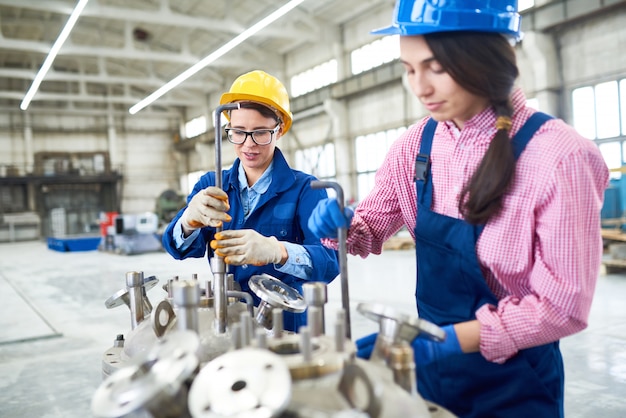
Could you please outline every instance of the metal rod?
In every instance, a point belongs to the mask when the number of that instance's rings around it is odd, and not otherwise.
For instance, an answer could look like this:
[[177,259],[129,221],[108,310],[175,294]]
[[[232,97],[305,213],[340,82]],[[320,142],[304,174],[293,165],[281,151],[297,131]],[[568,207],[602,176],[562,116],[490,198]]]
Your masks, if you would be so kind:
[[247,307],[247,312],[251,315],[249,316],[254,317],[254,301],[252,295],[246,292],[240,291],[231,290],[227,290],[226,293],[227,297],[232,297],[242,299],[244,299]]
[[[223,112],[237,109],[241,108],[239,103],[229,103],[218,106],[215,111],[215,154],[216,176],[216,187],[222,188],[222,164],[221,145],[222,139],[221,116]],[[222,228],[218,227],[218,232]]]
[[308,307],[307,312],[307,323],[311,329],[313,338],[325,334],[325,323],[324,306],[327,301],[327,287],[325,283],[319,282],[307,282],[302,285],[302,293]]
[[144,276],[143,272],[131,271],[126,273],[126,282],[129,298],[129,306],[131,313],[131,329],[135,329],[144,319],[144,305],[142,289],[143,288]]
[[[338,243],[339,261],[342,298],[342,306],[345,312],[346,328],[346,337],[351,340],[351,325],[349,299],[348,275],[347,270],[347,249],[346,244],[348,227],[338,228],[338,235],[337,239]],[[315,189],[320,188],[331,188],[335,190],[339,207],[342,213],[344,212],[344,195],[343,190],[339,184],[334,182],[315,180],[311,182],[311,187]]]
[[[211,263],[212,272],[214,277],[214,302],[216,317],[216,327],[218,333],[226,333],[227,314],[226,287],[225,283],[226,271],[226,267],[223,258],[214,254]],[[221,116],[224,111],[228,111],[241,108],[239,103],[229,103],[217,107],[215,111],[215,177],[216,187],[222,189],[222,162],[221,147],[222,139]],[[207,254],[210,253],[210,242],[207,242]],[[222,231],[222,226],[216,227],[216,233]]]
[[197,280],[183,280],[174,283],[173,294],[173,304],[178,307],[179,311],[177,315],[177,330],[191,330],[198,334],[199,332],[199,320],[198,309],[200,298],[200,290]]
[[337,311],[335,325],[335,350],[340,353],[345,351],[345,310],[341,309]]
[[415,373],[414,351],[410,345],[405,341],[401,341],[400,343],[392,345],[390,348],[390,353],[389,366],[393,373],[394,382],[407,391],[411,396],[416,396],[417,392]]

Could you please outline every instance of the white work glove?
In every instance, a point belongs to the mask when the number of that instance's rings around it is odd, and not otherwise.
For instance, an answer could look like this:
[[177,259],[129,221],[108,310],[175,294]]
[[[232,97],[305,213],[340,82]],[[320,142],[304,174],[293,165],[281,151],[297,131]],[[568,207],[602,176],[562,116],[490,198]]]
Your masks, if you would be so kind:
[[205,226],[220,227],[224,221],[229,222],[232,218],[226,213],[230,208],[227,194],[221,189],[214,186],[210,186],[198,192],[190,201],[181,218],[181,222],[184,232],[189,233],[194,230]]
[[225,230],[215,234],[215,240],[211,241],[210,245],[217,255],[224,258],[225,263],[233,265],[241,265],[248,264],[257,266],[261,266],[269,264],[282,264],[283,259],[287,259],[288,255],[285,247],[274,236],[266,237],[253,230],[247,229],[241,230]]

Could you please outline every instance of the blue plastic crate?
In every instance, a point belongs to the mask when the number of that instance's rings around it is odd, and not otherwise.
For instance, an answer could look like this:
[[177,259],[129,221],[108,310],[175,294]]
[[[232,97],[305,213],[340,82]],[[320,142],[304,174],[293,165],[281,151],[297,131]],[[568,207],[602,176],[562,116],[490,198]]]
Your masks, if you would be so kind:
[[100,235],[95,237],[82,237],[60,238],[49,237],[47,240],[49,250],[50,249],[61,252],[90,251],[97,250],[101,240]]

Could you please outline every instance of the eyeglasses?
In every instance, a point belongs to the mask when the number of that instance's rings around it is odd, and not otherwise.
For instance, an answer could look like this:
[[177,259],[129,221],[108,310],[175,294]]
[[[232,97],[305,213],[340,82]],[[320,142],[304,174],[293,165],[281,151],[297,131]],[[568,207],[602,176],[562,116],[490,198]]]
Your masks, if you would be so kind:
[[249,135],[252,139],[252,141],[258,145],[269,145],[272,141],[276,133],[280,127],[280,122],[275,128],[271,129],[261,129],[250,131],[246,131],[238,129],[232,128],[225,128],[227,135],[228,141],[234,144],[239,145],[243,144],[246,140]]

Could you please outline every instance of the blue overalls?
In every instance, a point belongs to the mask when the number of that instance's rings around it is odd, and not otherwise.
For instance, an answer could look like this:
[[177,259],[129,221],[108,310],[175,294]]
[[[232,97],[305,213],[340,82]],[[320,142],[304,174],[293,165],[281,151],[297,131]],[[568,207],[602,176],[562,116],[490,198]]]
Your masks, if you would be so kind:
[[[564,377],[562,359],[557,342],[522,350],[503,364],[490,363],[479,353],[461,354],[424,366],[417,366],[418,390],[423,397],[444,407],[460,417],[469,418],[501,417],[506,418],[522,418],[563,417]],[[430,118],[424,130],[420,151],[416,161],[417,210],[416,235],[417,278],[416,297],[419,316],[440,326],[476,319],[475,312],[486,303],[496,305],[498,301],[487,285],[476,256],[476,242],[485,225],[475,226],[462,220],[438,214],[431,210],[433,187],[429,156],[437,123]],[[551,117],[539,112],[532,116],[513,139],[514,152],[517,159],[538,128]]]

